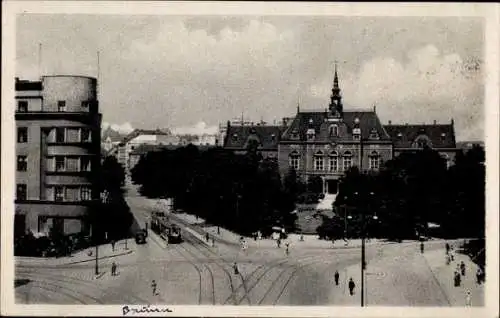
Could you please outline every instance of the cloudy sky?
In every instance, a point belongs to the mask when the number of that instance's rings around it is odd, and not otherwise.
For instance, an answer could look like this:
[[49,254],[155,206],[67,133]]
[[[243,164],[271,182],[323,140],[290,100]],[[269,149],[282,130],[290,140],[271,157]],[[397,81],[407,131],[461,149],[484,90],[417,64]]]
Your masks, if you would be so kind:
[[481,65],[483,58],[483,24],[480,18],[443,18],[268,16],[165,16],[61,15],[26,14],[18,16],[16,39],[16,76],[34,80],[38,75],[38,44],[42,42],[42,74],[75,74],[97,76],[96,52],[100,50],[100,102],[103,121],[121,129],[166,127],[185,132],[214,131],[218,124],[242,115],[247,120],[272,122],[294,114],[299,100],[301,109],[325,109],[328,105],[333,76],[334,61],[338,60],[338,67],[345,108],[371,108],[375,105],[382,122],[413,123],[449,122],[454,117],[458,140],[483,139],[483,99],[484,89]]

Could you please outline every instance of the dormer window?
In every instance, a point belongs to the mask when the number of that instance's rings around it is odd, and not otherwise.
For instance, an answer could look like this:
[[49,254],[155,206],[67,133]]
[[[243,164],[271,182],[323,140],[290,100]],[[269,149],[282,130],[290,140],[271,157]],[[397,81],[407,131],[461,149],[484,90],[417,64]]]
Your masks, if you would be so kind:
[[338,126],[336,125],[330,125],[329,129],[329,133],[330,137],[337,137],[338,135]]
[[417,148],[421,148],[430,147],[432,148],[432,144],[428,136],[424,135],[419,135],[415,140],[413,144],[413,147]]
[[377,130],[376,129],[372,129],[370,132],[370,139],[379,139],[379,135]]
[[238,140],[238,134],[234,133],[232,136],[232,141],[234,142]]
[[315,134],[315,130],[311,128],[312,129],[308,129],[306,134],[307,136],[307,140],[314,140]]
[[276,135],[274,134],[271,135],[271,140],[274,142],[276,139]]
[[400,131],[397,135],[398,138],[401,139],[402,139],[403,135]]
[[361,138],[361,129],[359,128],[354,128],[353,131],[353,139],[356,140],[360,140]]
[[441,140],[444,141],[446,140],[446,133],[441,133]]
[[299,139],[299,133],[297,129],[293,129],[291,133],[291,138],[294,139]]

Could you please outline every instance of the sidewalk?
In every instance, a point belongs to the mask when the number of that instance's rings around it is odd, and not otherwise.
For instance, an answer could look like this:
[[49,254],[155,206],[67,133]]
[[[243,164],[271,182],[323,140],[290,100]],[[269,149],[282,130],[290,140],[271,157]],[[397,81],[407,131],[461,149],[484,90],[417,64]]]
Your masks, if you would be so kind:
[[[193,226],[195,230],[188,231],[205,243],[205,233],[209,234],[211,239],[212,237],[216,239],[216,242],[221,242],[232,245],[240,245],[240,235],[222,227],[212,226],[204,226],[205,221],[201,218],[185,213],[180,213],[176,214],[172,214],[173,218],[177,218],[186,223]],[[304,235],[304,241],[299,240],[301,235],[292,233],[288,235],[287,239],[282,241],[282,249],[287,241],[290,245],[290,249],[302,248],[313,249],[340,249],[357,248],[361,247],[361,239],[350,239],[347,244],[342,240],[338,240],[333,243],[330,241],[318,239],[318,235]],[[276,248],[276,241],[272,239],[268,239],[255,240],[250,237],[245,237],[249,248],[255,247],[258,248]],[[395,244],[395,242],[385,240],[371,239],[365,241],[366,246],[385,244]],[[410,241],[402,241],[404,243]],[[211,242],[206,245],[211,245]]]
[[[27,257],[15,256],[15,264],[19,266],[52,266],[69,265],[95,261],[95,255],[96,247],[90,247],[76,252],[70,256],[61,257],[57,258],[53,257]],[[99,245],[98,250],[98,259],[104,259],[132,254],[136,248],[134,239],[128,239],[126,247],[125,244],[125,240],[117,241],[115,246],[115,250],[113,252],[111,244],[107,244]],[[92,255],[89,255],[89,251],[91,251]]]
[[[468,289],[471,293],[471,304],[473,307],[480,306],[484,306],[484,284],[478,285],[476,282],[476,273],[478,266],[466,255],[455,253],[455,260],[448,265],[446,265],[445,258],[445,249],[440,249],[435,251],[425,252],[424,257],[433,274],[443,290],[447,295],[452,306],[466,306],[466,292]],[[466,275],[461,277],[461,284],[458,288],[454,286],[453,274],[457,267],[463,260],[466,267]]]
[[[420,254],[416,245],[413,252],[409,250],[403,251],[400,255],[368,260],[365,272],[365,306],[423,306],[466,307],[465,294],[466,290],[471,290],[471,305],[474,307],[483,305],[483,285],[477,286],[474,281],[476,268],[470,260],[466,260],[467,256],[458,255],[453,263],[445,266],[445,250],[441,248]],[[334,268],[328,276],[329,283],[332,287],[329,297],[329,303],[344,306],[360,306],[361,298],[361,263],[339,270],[340,278],[340,285],[335,287],[333,275]],[[466,276],[462,278],[462,285],[458,287],[453,287],[453,272],[457,265],[463,259],[467,267]],[[349,294],[348,281],[351,276],[355,284],[354,296]]]

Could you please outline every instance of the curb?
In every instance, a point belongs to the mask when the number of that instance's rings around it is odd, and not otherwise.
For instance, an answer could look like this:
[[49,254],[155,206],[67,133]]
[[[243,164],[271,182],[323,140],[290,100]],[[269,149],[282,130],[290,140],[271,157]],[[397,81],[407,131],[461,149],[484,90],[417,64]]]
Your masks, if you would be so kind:
[[[86,260],[75,261],[71,262],[71,261],[66,262],[56,263],[49,262],[37,264],[30,264],[26,262],[23,265],[23,262],[18,260],[19,261],[15,261],[17,265],[25,267],[44,267],[49,266],[54,267],[84,263],[88,262],[95,261],[95,258],[84,259]],[[134,252],[133,250],[128,250],[128,251],[112,255],[103,256],[98,258],[99,260],[112,258],[115,257],[121,256],[128,255]],[[41,258],[36,259],[41,261]]]
[[[99,260],[112,258],[115,257],[127,255],[133,253],[133,250],[128,250],[128,251],[112,255],[105,256],[101,257],[98,257]],[[82,263],[93,261],[95,261],[95,258],[91,258],[89,259],[78,261],[66,263],[59,264],[62,265],[70,265]]]

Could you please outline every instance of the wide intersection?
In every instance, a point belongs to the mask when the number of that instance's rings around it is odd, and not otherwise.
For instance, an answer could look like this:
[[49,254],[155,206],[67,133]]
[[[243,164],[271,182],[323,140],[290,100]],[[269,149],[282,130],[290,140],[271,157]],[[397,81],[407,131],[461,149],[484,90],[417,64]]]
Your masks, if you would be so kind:
[[[229,238],[215,239],[215,245],[204,242],[201,228],[178,218],[178,223],[183,229],[184,243],[168,245],[158,236],[150,231],[147,245],[137,245],[129,239],[128,248],[133,252],[119,256],[99,259],[100,276],[95,277],[95,262],[89,261],[55,265],[31,264],[24,262],[16,266],[16,302],[25,303],[81,304],[107,304],[236,305],[333,305],[360,306],[360,248],[354,243],[346,247],[338,241],[334,246],[312,242],[316,237],[306,237],[307,242],[291,244],[289,256],[282,247],[250,241],[249,247],[245,252]],[[406,241],[401,243],[373,242],[367,244],[367,263],[365,293],[366,305],[406,306],[463,306],[465,288],[473,288],[473,305],[482,305],[482,288],[474,284],[474,265],[469,261],[469,275],[464,278],[463,287],[453,287],[451,276],[454,264],[444,266],[444,241],[428,241],[424,255],[420,253],[418,242]],[[137,224],[145,224],[151,211],[151,201],[130,191],[126,199],[134,214]],[[350,295],[347,286],[348,279],[352,277],[356,284],[354,295]],[[118,276],[112,276],[110,270],[112,261],[118,263]],[[335,270],[340,274],[339,286],[334,281]],[[157,284],[157,295],[153,295],[152,284],[153,279]],[[238,268],[238,274],[234,270],[234,263]],[[123,242],[116,247],[123,248]],[[101,249],[110,248],[102,245]]]

